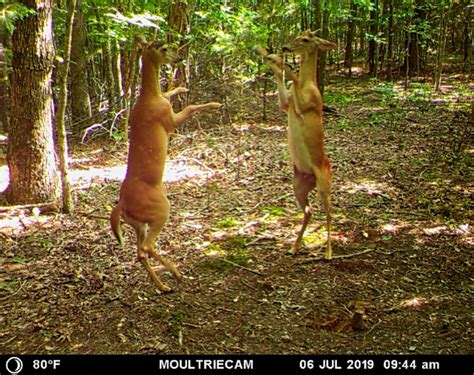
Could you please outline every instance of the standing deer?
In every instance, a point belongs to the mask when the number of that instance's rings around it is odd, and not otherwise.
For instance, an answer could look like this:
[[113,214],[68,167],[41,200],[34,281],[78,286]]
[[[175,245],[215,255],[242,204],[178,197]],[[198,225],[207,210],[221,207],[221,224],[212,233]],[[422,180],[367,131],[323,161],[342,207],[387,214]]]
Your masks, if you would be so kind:
[[112,231],[122,247],[123,240],[120,222],[120,217],[135,229],[137,240],[138,259],[146,269],[152,280],[162,292],[167,292],[171,290],[167,285],[163,284],[148,262],[147,255],[159,261],[179,279],[183,278],[174,264],[162,257],[155,248],[155,242],[169,216],[170,207],[163,181],[163,177],[168,144],[168,137],[178,126],[195,112],[200,111],[220,108],[222,104],[215,102],[199,105],[190,105],[186,107],[179,113],[174,113],[169,98],[174,95],[187,92],[187,88],[179,87],[162,95],[159,80],[160,67],[165,64],[174,63],[179,59],[175,50],[160,42],[153,42],[149,43],[141,36],[136,38],[142,47],[142,64],[141,89],[137,100],[131,114],[130,125],[130,140],[126,175],[121,187],[119,201],[117,205],[112,211],[110,220]]
[[[331,195],[332,173],[329,161],[324,149],[322,114],[323,107],[322,98],[317,85],[317,57],[319,49],[330,50],[336,48],[335,44],[318,37],[315,32],[305,31],[289,44],[283,47],[283,52],[290,52],[300,56],[301,64],[299,75],[295,74],[288,66],[284,64],[283,59],[275,55],[270,55],[261,47],[255,47],[256,52],[260,54],[273,71],[276,78],[280,105],[281,109],[288,113],[288,145],[294,173],[293,180],[294,192],[299,205],[304,212],[301,229],[295,242],[290,252],[296,254],[299,250],[304,232],[312,215],[312,208],[308,199],[309,193],[316,187],[321,198],[326,215],[328,240],[325,255],[326,259],[332,259],[331,234]],[[283,71],[293,83],[291,89],[287,90],[283,77]]]

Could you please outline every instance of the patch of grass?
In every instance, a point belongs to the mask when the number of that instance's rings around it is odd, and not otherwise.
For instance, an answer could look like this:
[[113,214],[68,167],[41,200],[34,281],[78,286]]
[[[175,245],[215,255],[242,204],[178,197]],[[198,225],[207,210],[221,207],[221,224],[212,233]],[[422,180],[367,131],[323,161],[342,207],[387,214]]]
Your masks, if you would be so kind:
[[341,92],[333,91],[327,91],[329,92],[325,92],[324,98],[325,102],[329,105],[348,105],[353,103],[362,101],[362,98],[360,98],[352,94],[353,95],[346,94]]
[[3,289],[8,290],[12,289],[16,282],[14,281],[4,281],[0,282],[0,289]]
[[383,104],[388,104],[392,102],[394,98],[394,94],[393,83],[391,82],[384,82],[372,88],[372,92],[373,92],[379,95],[381,100]]
[[26,264],[27,262],[26,258],[15,258],[14,257],[13,262],[20,264]]
[[325,244],[327,241],[327,230],[325,226],[321,226],[319,229],[311,233],[306,233],[303,237],[303,242],[307,245],[317,246],[321,246]]
[[276,206],[265,206],[260,209],[260,210],[273,216],[279,216],[277,217],[287,216],[287,212],[285,208]]
[[237,227],[239,223],[238,219],[234,217],[227,217],[215,223],[215,226],[218,228],[228,228]]
[[204,251],[210,257],[200,266],[205,270],[223,272],[236,268],[238,265],[245,266],[252,257],[249,253],[247,246],[247,240],[245,237],[237,236],[228,239],[222,242],[212,244]]

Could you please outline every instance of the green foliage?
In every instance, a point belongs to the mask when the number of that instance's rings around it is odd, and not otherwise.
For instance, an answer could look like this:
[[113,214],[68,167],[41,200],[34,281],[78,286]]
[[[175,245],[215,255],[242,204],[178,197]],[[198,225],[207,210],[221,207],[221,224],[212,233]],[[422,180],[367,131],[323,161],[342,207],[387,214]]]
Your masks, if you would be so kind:
[[30,8],[18,2],[14,1],[7,1],[3,7],[0,7],[0,18],[1,16],[0,23],[6,28],[9,33],[12,33],[14,29],[14,23],[18,20],[20,20],[28,16],[36,13],[36,10]]
[[239,266],[244,266],[251,260],[251,256],[247,247],[247,240],[245,237],[238,236],[232,237],[224,241],[216,243],[212,243],[204,252],[210,256],[202,265],[204,270],[225,272]]

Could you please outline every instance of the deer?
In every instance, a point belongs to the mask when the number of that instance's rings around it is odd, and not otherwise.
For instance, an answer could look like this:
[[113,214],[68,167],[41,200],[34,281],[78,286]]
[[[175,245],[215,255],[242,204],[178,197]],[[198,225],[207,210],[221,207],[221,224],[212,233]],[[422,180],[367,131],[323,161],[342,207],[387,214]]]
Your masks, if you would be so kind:
[[169,218],[170,205],[163,182],[169,135],[195,112],[222,108],[218,102],[187,106],[176,114],[169,101],[172,96],[188,92],[188,88],[178,87],[166,93],[161,93],[160,80],[160,67],[166,64],[174,64],[180,60],[177,50],[159,41],[148,42],[142,35],[135,38],[142,48],[141,57],[142,61],[141,84],[139,94],[130,116],[130,134],[126,175],[121,186],[118,203],[112,210],[110,218],[111,229],[120,246],[124,247],[121,225],[121,218],[135,230],[137,241],[137,259],[145,268],[154,283],[162,293],[173,290],[162,282],[148,261],[147,256],[156,260],[162,264],[181,282],[182,276],[174,264],[160,255],[154,244]]
[[[332,259],[331,233],[332,211],[331,204],[332,172],[329,159],[325,152],[323,126],[323,104],[317,81],[317,63],[318,49],[331,50],[336,48],[336,44],[318,37],[316,33],[309,30],[302,33],[291,42],[282,48],[284,53],[292,53],[300,56],[300,67],[299,74],[294,73],[281,57],[269,53],[259,45],[253,49],[260,55],[273,72],[276,80],[280,107],[288,116],[288,129],[287,134],[290,157],[293,167],[293,190],[299,206],[303,211],[302,224],[296,239],[289,252],[294,255],[299,251],[304,233],[312,215],[313,210],[308,197],[310,192],[316,187],[322,202],[326,216],[327,234],[327,243],[324,259]],[[288,91],[285,85],[284,74],[293,83]]]

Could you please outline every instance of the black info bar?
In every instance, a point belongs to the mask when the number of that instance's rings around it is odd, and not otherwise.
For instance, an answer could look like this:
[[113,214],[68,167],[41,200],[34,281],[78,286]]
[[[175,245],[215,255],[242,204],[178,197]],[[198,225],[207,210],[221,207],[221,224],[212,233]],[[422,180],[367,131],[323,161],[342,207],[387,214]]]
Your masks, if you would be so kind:
[[101,374],[176,374],[180,373],[197,374],[270,374],[274,373],[291,374],[424,374],[428,375],[441,374],[474,375],[474,357],[466,355],[314,355],[30,355],[12,354],[10,355],[0,355],[0,375],[61,374],[69,375],[82,374],[86,375]]

